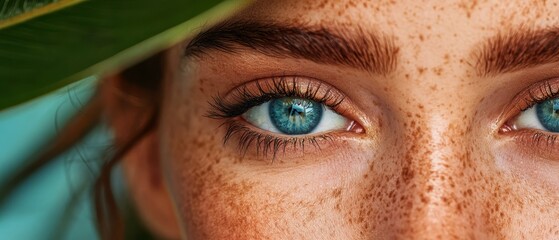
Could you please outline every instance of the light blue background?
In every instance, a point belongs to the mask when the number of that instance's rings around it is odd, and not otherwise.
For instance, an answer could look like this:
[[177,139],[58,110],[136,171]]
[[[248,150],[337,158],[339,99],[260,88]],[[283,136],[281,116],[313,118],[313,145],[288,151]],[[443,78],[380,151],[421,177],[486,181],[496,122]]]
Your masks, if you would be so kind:
[[[99,169],[99,161],[111,144],[111,134],[104,126],[100,126],[78,145],[35,174],[22,184],[10,197],[4,206],[0,210],[0,238],[24,240],[29,239],[97,239],[91,205],[91,185]],[[48,95],[19,106],[0,112],[0,184],[4,183],[16,170],[21,168],[29,157],[38,150],[62,127],[64,122],[82,106],[86,103],[88,98],[92,95],[96,82],[95,78],[89,78]],[[73,205],[72,201],[74,195],[79,196]]]

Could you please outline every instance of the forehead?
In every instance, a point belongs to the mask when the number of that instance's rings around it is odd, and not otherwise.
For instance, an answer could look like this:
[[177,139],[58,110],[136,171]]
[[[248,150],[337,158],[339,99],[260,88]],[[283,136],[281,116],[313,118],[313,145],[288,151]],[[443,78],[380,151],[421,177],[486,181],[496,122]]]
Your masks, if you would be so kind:
[[[558,3],[554,1],[541,1],[519,0],[503,1],[497,0],[479,1],[475,0],[425,1],[412,0],[402,1],[390,0],[386,1],[354,0],[259,0],[243,14],[244,18],[270,20],[289,23],[327,26],[332,24],[351,28],[356,27],[390,36],[405,42],[413,38],[421,41],[425,38],[438,39],[451,37],[460,38],[462,42],[466,42],[492,36],[496,33],[515,29],[521,27],[527,27],[536,29],[553,26],[559,23]],[[435,45],[440,47],[440,42]]]
[[443,27],[454,26],[450,23],[466,22],[472,27],[484,26],[483,30],[494,30],[495,28],[512,27],[523,24],[543,25],[556,22],[558,6],[557,2],[551,1],[516,0],[507,1],[491,0],[486,1],[468,0],[435,1],[415,0],[399,1],[395,0],[381,1],[361,0],[257,0],[255,5],[247,12],[253,17],[296,22],[304,22],[316,24],[359,24],[363,27],[367,26],[379,29],[389,29],[394,26],[434,27],[434,23]]
[[320,26],[326,28],[337,28],[356,29],[360,31],[386,37],[392,39],[399,50],[398,54],[401,61],[399,65],[409,69],[436,67],[446,63],[447,68],[463,68],[463,66],[448,64],[449,60],[457,60],[449,62],[468,62],[488,40],[500,35],[510,35],[520,29],[524,31],[531,30],[546,29],[552,27],[557,28],[559,21],[558,13],[559,7],[557,2],[551,1],[536,1],[522,0],[502,1],[498,0],[480,1],[468,1],[462,0],[452,1],[424,1],[412,0],[406,1],[330,0],[257,0],[254,5],[238,16],[242,19],[271,21],[304,26]]

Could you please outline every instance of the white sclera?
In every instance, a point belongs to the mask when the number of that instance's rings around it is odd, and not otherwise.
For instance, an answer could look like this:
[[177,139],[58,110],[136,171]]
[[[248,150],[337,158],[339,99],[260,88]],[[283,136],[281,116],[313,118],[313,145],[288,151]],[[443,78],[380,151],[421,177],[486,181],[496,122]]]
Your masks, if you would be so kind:
[[541,123],[537,116],[536,109],[536,104],[528,109],[525,110],[521,113],[513,124],[514,128],[519,129],[523,129],[527,128],[536,129],[547,131],[543,125]]
[[[284,134],[276,128],[272,122],[269,113],[270,101],[264,103],[257,106],[253,107],[243,114],[242,117],[248,122],[261,129],[275,133]],[[323,111],[322,116],[317,126],[308,134],[312,134],[331,131],[344,129],[348,127],[350,121],[346,118],[337,113],[325,105],[321,104]]]

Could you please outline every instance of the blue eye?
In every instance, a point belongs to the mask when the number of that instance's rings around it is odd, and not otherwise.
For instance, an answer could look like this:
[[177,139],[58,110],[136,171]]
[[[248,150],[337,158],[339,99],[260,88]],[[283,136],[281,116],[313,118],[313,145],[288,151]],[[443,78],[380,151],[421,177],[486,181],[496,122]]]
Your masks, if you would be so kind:
[[538,119],[545,129],[554,132],[559,132],[559,99],[551,99],[536,105],[536,111]]
[[269,107],[269,112],[270,118],[274,126],[282,133],[292,135],[307,134],[316,128],[322,117],[323,113],[321,105],[311,100],[296,98],[284,98],[280,99],[271,100]]
[[517,128],[530,128],[549,131],[559,133],[559,97],[554,99],[550,99],[535,105],[528,109],[522,112],[519,116],[514,125]]
[[288,135],[303,135],[333,130],[346,129],[350,125],[350,121],[346,118],[340,115],[323,104],[309,99],[290,97],[285,97],[266,102],[260,105],[253,107],[243,114],[243,118],[250,123],[261,129],[276,133]]

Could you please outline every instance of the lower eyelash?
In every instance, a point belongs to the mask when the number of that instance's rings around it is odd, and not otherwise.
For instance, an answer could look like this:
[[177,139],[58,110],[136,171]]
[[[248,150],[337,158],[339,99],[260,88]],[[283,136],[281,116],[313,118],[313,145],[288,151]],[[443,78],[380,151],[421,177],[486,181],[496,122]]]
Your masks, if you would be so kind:
[[558,140],[558,135],[551,134],[547,134],[542,132],[535,132],[532,136],[532,140],[536,146],[542,146],[543,143],[546,147],[556,147],[558,143],[559,144]]
[[227,128],[223,143],[224,145],[231,141],[233,137],[237,138],[238,144],[242,157],[245,155],[251,145],[255,147],[257,156],[261,154],[265,156],[272,154],[272,164],[280,150],[285,153],[287,147],[292,146],[294,152],[299,148],[304,152],[305,145],[311,143],[314,148],[321,149],[320,142],[327,141],[331,141],[331,137],[328,133],[316,136],[292,137],[283,138],[259,133],[251,129],[238,120],[230,119],[223,124]]

